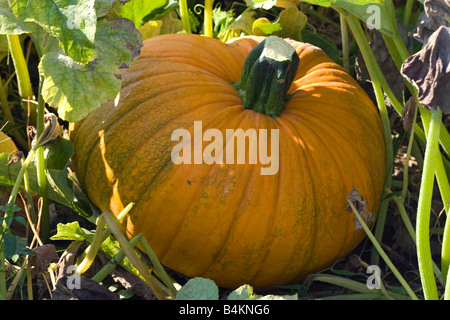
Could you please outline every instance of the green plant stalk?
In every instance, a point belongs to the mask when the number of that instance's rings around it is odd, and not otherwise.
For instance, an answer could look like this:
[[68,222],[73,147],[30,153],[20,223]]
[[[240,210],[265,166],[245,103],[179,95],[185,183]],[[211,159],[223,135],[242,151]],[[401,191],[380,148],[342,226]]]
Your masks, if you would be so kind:
[[185,33],[191,33],[191,29],[190,25],[188,9],[187,0],[181,0],[179,1],[180,11],[180,16],[183,29]]
[[349,45],[348,28],[347,23],[345,17],[341,12],[340,15],[340,24],[342,48],[343,64],[343,66],[347,73],[350,73],[349,60]]
[[408,27],[410,20],[413,6],[414,2],[414,0],[407,0],[405,7],[404,13],[403,16],[403,23],[406,28]]
[[[2,301],[7,299],[7,293],[6,278],[6,274],[5,263],[6,259],[5,257],[3,248],[0,248],[0,300],[2,300]],[[0,245],[2,245],[1,242]]]
[[152,264],[155,269],[155,272],[169,290],[169,291],[173,297],[175,297],[177,292],[177,291],[173,285],[173,281],[170,278],[165,270],[151,247],[143,235],[140,239],[140,242],[143,248],[150,260]]
[[[402,200],[397,196],[393,195],[392,198],[394,201],[398,209],[403,222],[409,234],[415,245],[417,245],[416,237],[416,233],[407,213]],[[433,261],[432,260],[433,268],[434,272],[440,283],[444,285],[444,279],[442,275],[442,273],[437,264]],[[392,194],[392,191],[388,189],[386,191],[389,195]]]
[[[386,105],[384,99],[384,95],[381,86],[382,81],[386,82],[380,70],[373,53],[370,47],[366,36],[360,24],[360,21],[353,15],[349,13],[347,14],[341,12],[346,18],[349,26],[360,49],[367,67],[373,86],[383,127],[383,132],[386,151],[386,175],[384,188],[391,188],[392,179],[393,161],[394,157],[393,150],[389,117]],[[381,201],[375,228],[375,237],[380,243],[383,234],[387,211],[389,202],[386,200]],[[371,261],[372,264],[378,264],[379,258],[379,253],[373,250]]]
[[[317,274],[312,277],[309,281],[318,281],[323,282],[345,288],[349,290],[363,294],[380,294],[385,297],[383,293],[382,293],[380,289],[369,289],[366,284],[361,283],[357,281],[349,279],[334,275],[322,274]],[[407,297],[403,295],[393,292],[389,292],[389,296],[395,299],[406,299]]]
[[[44,151],[44,147],[39,147],[37,151],[37,178],[38,182],[39,194],[42,199],[41,206],[42,204],[41,233],[41,238],[45,244],[48,242],[50,237],[50,222],[48,204],[48,183],[45,171],[46,171],[46,164]],[[36,136],[36,141],[38,141],[44,131],[44,126],[45,104],[44,100],[42,96],[42,86],[44,82],[43,76],[40,77],[39,92],[37,113]]]
[[[125,253],[123,249],[122,249],[113,257],[112,261],[105,265],[92,279],[98,283],[102,281],[115,269],[117,265],[121,263],[125,257]],[[133,238],[129,241],[129,245],[133,248],[136,246],[143,234],[139,234]]]
[[[7,38],[9,49],[12,59],[15,68],[18,85],[19,93],[22,99],[29,100],[34,97],[33,96],[32,88],[29,73],[27,65],[20,42],[19,35],[6,34]],[[34,125],[36,118],[36,109],[33,104],[29,104],[30,106],[30,116],[29,120],[30,124]],[[24,111],[28,114],[28,103],[22,101],[22,106]]]
[[403,172],[403,185],[402,189],[401,198],[404,200],[406,197],[408,190],[409,167],[409,163],[412,147],[414,140],[414,129],[416,122],[417,112],[417,108],[415,108],[414,112],[412,129],[411,130],[408,143]]
[[93,240],[87,251],[86,255],[80,264],[75,268],[75,273],[79,274],[83,274],[87,271],[94,261],[99,249],[101,244],[104,240],[103,234],[106,223],[105,220],[102,216],[99,216],[97,220],[96,229]]
[[213,21],[212,16],[213,4],[213,0],[205,0],[204,15],[204,35],[208,37],[213,37]]
[[436,159],[438,155],[438,144],[442,113],[439,109],[432,113],[431,123],[429,128],[425,153],[424,166],[419,196],[416,227],[417,243],[417,252],[418,256],[419,270],[425,298],[428,300],[438,300],[437,288],[432,267],[432,263],[429,236],[429,228],[431,204],[434,180],[434,175],[436,167]]
[[129,245],[127,240],[120,230],[114,217],[109,211],[105,211],[102,215],[106,221],[106,222],[112,233],[121,246],[129,260],[139,272],[145,281],[145,282],[153,292],[158,300],[162,300],[166,299],[162,289],[160,288],[158,283],[147,268],[143,263],[137,256],[132,247]]
[[414,300],[419,300],[409,285],[399,272],[387,255],[363,219],[360,215],[354,204],[350,200],[348,202],[353,212],[357,218],[364,230],[374,246],[376,248],[380,255],[393,273],[406,291],[410,297]]

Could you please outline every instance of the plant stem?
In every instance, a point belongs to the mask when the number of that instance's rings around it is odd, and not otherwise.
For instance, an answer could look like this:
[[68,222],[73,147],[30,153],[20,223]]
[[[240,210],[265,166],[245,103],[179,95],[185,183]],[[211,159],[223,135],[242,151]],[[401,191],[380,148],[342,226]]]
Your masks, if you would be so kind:
[[213,4],[213,0],[205,0],[204,17],[204,35],[208,37],[213,37],[213,23],[212,16]]
[[[48,205],[48,183],[45,171],[46,171],[46,164],[44,152],[44,147],[39,147],[37,151],[37,176],[39,191],[39,195],[43,198],[41,203],[42,207],[41,234],[41,238],[46,244],[49,240],[50,234],[50,223]],[[45,104],[44,100],[42,96],[42,87],[44,80],[43,75],[40,78],[39,92],[37,114],[37,121],[36,128],[37,134],[36,141],[38,141],[44,131],[44,126]]]
[[[29,100],[33,97],[33,93],[28,69],[27,65],[20,42],[19,35],[7,34],[7,38],[9,49],[12,59],[15,68],[18,85],[19,93],[22,99]],[[29,113],[30,117],[29,122],[33,125],[35,124],[36,114],[36,110],[33,104],[30,104],[30,111]],[[24,111],[28,114],[28,105],[26,102],[22,102],[22,106]]]
[[403,18],[403,23],[406,28],[408,27],[411,15],[412,9],[414,2],[414,0],[407,0],[404,11]]
[[153,292],[158,300],[166,298],[162,290],[159,286],[155,278],[151,274],[150,272],[140,259],[137,256],[133,249],[129,244],[127,240],[120,230],[114,217],[109,211],[105,211],[102,215],[106,221],[106,222],[112,233],[121,246],[124,251],[131,262],[138,270],[140,274],[145,280],[146,283]]
[[[392,180],[393,161],[394,157],[389,116],[385,102],[381,83],[386,81],[380,70],[373,53],[370,47],[366,36],[362,28],[359,20],[353,15],[349,13],[347,14],[343,13],[347,20],[349,26],[360,49],[367,67],[373,86],[383,127],[383,131],[385,144],[386,162],[386,175],[384,187],[390,189]],[[375,231],[375,236],[378,242],[381,242],[385,223],[389,200],[382,200],[380,204]],[[379,258],[379,254],[375,251],[372,252],[372,264],[378,264]]]
[[434,180],[434,175],[436,167],[436,159],[438,155],[438,143],[442,112],[437,110],[432,113],[431,123],[429,128],[425,153],[424,165],[421,184],[420,188],[416,227],[417,243],[417,250],[419,266],[419,270],[423,287],[424,295],[427,300],[438,300],[437,289],[434,274],[432,270],[432,263],[429,236],[429,228],[431,204]]
[[343,66],[344,68],[347,73],[350,73],[349,62],[349,45],[348,28],[347,23],[345,17],[341,12],[340,14],[340,20],[341,38],[342,46]]
[[79,274],[83,274],[87,271],[94,261],[102,242],[104,241],[103,233],[106,224],[105,219],[100,215],[97,220],[96,231],[95,231],[93,240],[90,246],[88,247],[86,255],[80,264],[76,268],[75,273]]
[[364,230],[374,246],[380,254],[383,259],[390,269],[394,274],[408,294],[413,300],[419,300],[415,294],[406,281],[399,272],[387,255],[384,251],[379,243],[368,227],[363,219],[360,215],[354,204],[350,201],[348,201],[349,204],[358,220],[362,226]]
[[183,29],[185,33],[191,33],[191,30],[189,16],[187,1],[188,0],[181,0],[179,1],[180,9],[180,16]]

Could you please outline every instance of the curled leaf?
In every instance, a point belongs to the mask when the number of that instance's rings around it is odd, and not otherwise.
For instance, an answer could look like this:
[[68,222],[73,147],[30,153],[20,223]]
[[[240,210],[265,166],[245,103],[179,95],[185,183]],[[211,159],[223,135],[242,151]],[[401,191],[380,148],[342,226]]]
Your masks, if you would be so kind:
[[430,35],[434,32],[441,26],[445,26],[450,27],[450,21],[448,20],[450,17],[450,0],[424,0],[424,11],[420,14],[418,22],[416,27],[413,31],[413,37],[425,44],[427,43]]
[[[358,193],[356,189],[353,188],[349,194],[347,198],[348,202],[351,202],[362,218],[364,222],[368,225],[372,224],[374,222],[375,216],[372,212],[368,210],[366,200]],[[354,214],[355,228],[357,230],[361,230],[362,226],[357,217]],[[353,211],[352,207],[349,205],[346,209],[351,212]]]
[[418,100],[427,108],[434,111],[438,108],[445,114],[450,114],[450,27],[442,26],[429,37],[428,42],[421,50],[404,61],[402,65],[401,72],[404,77],[418,89]]

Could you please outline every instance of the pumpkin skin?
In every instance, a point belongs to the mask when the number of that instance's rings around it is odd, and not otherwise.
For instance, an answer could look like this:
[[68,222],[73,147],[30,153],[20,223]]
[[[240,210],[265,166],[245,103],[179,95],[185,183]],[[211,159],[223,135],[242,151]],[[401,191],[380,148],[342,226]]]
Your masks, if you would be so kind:
[[[76,126],[70,137],[75,147],[74,168],[81,185],[93,203],[102,211],[109,210],[116,215],[131,202],[136,203],[122,227],[129,238],[142,232],[163,264],[189,277],[200,276],[213,279],[220,287],[235,288],[243,284],[264,288],[301,281],[309,274],[326,268],[353,250],[365,237],[364,231],[355,229],[353,214],[347,211],[347,196],[353,187],[366,199],[369,211],[377,212],[385,176],[385,151],[381,124],[376,107],[354,79],[316,47],[309,44],[286,40],[298,53],[300,65],[289,91],[291,97],[278,117],[271,117],[243,107],[242,99],[231,83],[239,80],[244,62],[251,49],[265,38],[259,37],[246,37],[235,39],[225,44],[217,40],[189,34],[170,34],[146,40],[139,59],[122,75],[123,87],[117,100],[105,103]],[[217,128],[225,134],[225,129],[279,129],[279,171],[273,175],[260,175],[261,164],[173,164],[170,153],[177,142],[170,141],[172,132],[180,128],[188,129],[193,137],[193,121],[202,121],[203,130]]]

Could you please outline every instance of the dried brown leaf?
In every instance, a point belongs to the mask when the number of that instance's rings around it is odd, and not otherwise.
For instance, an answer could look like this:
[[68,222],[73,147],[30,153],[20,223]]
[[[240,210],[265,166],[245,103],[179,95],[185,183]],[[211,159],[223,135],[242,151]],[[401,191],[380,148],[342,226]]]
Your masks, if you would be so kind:
[[32,267],[31,271],[33,276],[39,273],[46,272],[51,263],[58,261],[59,257],[56,250],[55,246],[52,244],[46,244],[41,246],[40,246],[33,249],[34,255],[30,257],[30,264]]
[[[372,212],[368,210],[367,203],[365,199],[358,193],[356,189],[353,188],[349,194],[347,198],[349,202],[353,203],[353,204],[365,223],[368,225],[370,225],[374,222],[375,216]],[[355,226],[356,231],[357,230],[361,230],[362,226],[355,214],[354,216]],[[349,204],[346,209],[351,212],[353,211],[353,210]]]
[[442,26],[429,37],[428,42],[421,50],[404,61],[401,72],[409,82],[413,84],[418,90],[418,101],[430,110],[435,110],[439,108],[444,114],[450,113],[450,27]]

